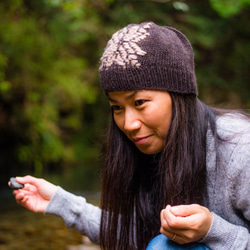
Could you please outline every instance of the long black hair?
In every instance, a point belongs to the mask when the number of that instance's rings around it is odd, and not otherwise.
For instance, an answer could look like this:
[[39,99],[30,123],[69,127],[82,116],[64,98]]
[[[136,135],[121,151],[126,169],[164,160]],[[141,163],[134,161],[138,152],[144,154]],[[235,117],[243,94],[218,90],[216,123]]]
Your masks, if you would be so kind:
[[209,126],[215,136],[215,126],[216,110],[211,109],[199,100],[196,96],[191,94],[186,95],[170,93],[172,100],[172,114],[170,127],[165,137],[165,144],[161,153],[153,155],[146,155],[140,152],[135,146],[116,125],[112,116],[109,129],[106,160],[103,175],[101,204],[102,214],[100,233],[101,248],[109,250],[126,249],[145,249],[150,240],[159,233],[160,225],[160,212],[168,204],[173,205],[197,203],[203,205],[203,196],[206,191],[206,136]]

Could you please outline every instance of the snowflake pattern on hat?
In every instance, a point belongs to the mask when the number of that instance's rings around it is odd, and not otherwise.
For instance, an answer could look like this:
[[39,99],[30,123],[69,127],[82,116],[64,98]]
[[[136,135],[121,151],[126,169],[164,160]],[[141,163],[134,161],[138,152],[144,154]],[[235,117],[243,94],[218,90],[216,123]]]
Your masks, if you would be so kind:
[[138,62],[138,56],[143,56],[147,54],[147,52],[143,50],[138,46],[138,42],[144,39],[150,35],[147,31],[153,23],[148,23],[142,26],[136,25],[130,27],[126,27],[119,31],[114,34],[108,43],[106,48],[101,59],[100,70],[107,69],[114,64],[121,65],[124,69],[128,65],[134,66],[138,68],[142,65]]

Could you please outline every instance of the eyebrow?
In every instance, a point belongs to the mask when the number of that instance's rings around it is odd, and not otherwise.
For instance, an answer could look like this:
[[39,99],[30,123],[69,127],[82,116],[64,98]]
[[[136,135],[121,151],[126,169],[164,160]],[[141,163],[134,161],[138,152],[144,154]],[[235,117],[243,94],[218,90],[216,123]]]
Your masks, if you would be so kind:
[[[138,91],[136,89],[135,91],[125,97],[125,100],[127,100],[135,96]],[[117,103],[117,101],[113,99],[108,96],[108,99],[112,102]]]

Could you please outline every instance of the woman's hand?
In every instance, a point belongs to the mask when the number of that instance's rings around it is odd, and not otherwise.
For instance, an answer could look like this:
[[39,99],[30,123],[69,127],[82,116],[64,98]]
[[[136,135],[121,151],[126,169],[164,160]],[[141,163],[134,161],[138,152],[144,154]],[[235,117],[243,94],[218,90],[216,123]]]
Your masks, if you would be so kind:
[[213,216],[211,212],[205,207],[195,204],[190,205],[181,205],[172,207],[169,205],[161,211],[161,227],[160,232],[165,235],[170,239],[174,241],[179,244],[184,244],[193,242],[197,242],[203,238],[207,233],[212,223]]
[[20,204],[24,207],[34,212],[38,212],[43,213],[46,209],[48,205],[50,200],[55,193],[58,187],[50,183],[43,179],[39,179],[31,176],[26,176],[24,177],[16,177],[16,180],[20,183],[25,185],[24,188],[16,190],[13,191],[14,197],[15,195],[16,202]]

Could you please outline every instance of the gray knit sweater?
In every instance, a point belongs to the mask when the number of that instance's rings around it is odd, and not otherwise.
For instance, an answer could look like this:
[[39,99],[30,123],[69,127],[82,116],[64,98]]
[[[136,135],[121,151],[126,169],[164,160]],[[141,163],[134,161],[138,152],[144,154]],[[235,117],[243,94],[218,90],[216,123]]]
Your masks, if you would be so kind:
[[[213,214],[213,221],[207,235],[200,241],[214,250],[237,250],[250,249],[250,147],[250,122],[243,119],[239,116],[231,115],[225,115],[217,119],[217,125],[218,133],[224,141],[219,142],[217,155],[215,151],[215,143],[212,134],[208,130],[207,141],[207,193],[205,196],[205,205]],[[99,243],[99,234],[101,213],[101,209],[86,202],[85,198],[74,195],[58,187],[58,190],[51,200],[45,213],[52,214],[62,217],[67,227],[75,227],[80,233],[88,236],[94,243]],[[216,167],[216,159],[219,159]]]

